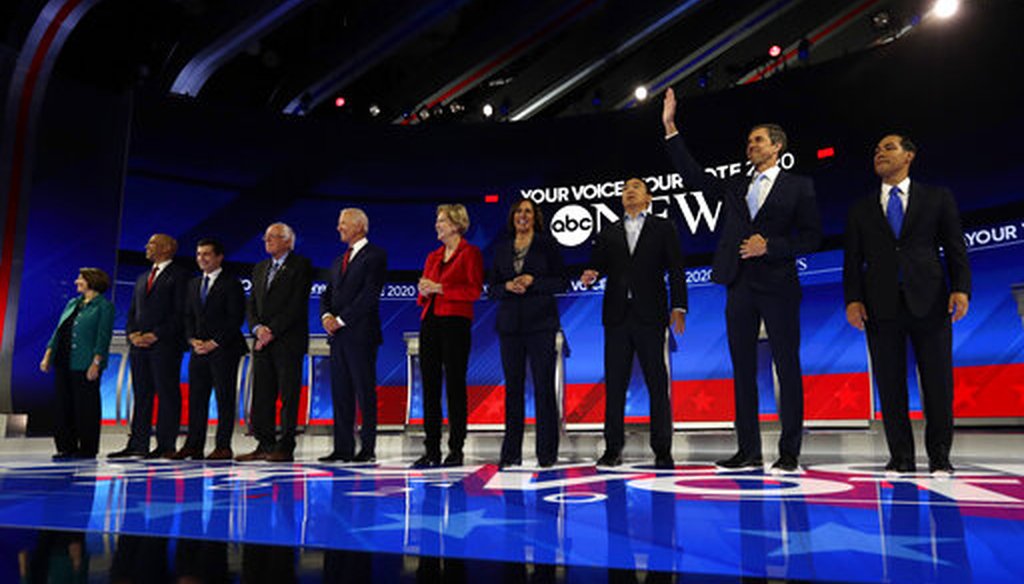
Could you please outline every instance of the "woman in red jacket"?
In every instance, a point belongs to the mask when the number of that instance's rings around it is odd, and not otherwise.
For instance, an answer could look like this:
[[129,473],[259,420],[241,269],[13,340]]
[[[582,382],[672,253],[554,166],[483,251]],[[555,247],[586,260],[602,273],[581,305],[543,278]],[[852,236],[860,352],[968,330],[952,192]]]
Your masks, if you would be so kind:
[[441,400],[443,375],[447,391],[449,430],[449,454],[444,460],[444,466],[461,466],[463,462],[463,446],[466,435],[467,411],[466,376],[470,347],[473,304],[480,296],[484,277],[481,250],[462,238],[470,223],[468,213],[462,204],[438,206],[435,228],[442,245],[427,256],[422,277],[419,281],[418,305],[422,306],[419,354],[422,380],[426,453],[413,464],[417,468],[441,466],[440,444],[442,419]]

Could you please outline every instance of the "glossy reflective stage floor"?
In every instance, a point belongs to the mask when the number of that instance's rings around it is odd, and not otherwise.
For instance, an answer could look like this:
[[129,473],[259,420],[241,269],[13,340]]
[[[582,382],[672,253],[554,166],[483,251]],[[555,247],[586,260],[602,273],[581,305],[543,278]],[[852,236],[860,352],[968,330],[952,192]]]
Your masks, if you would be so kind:
[[[13,581],[17,552],[23,551],[23,568],[40,562],[72,569],[75,557],[87,557],[89,581],[113,581],[118,573],[137,573],[124,581],[155,582],[190,573],[205,573],[208,581],[253,581],[380,581],[559,582],[692,580],[737,581],[741,579],[915,582],[1020,581],[1024,572],[1024,435],[1017,432],[960,432],[954,452],[955,477],[937,479],[926,474],[886,476],[876,433],[864,431],[809,435],[804,475],[780,477],[759,471],[722,472],[709,463],[718,452],[693,452],[673,471],[655,471],[642,460],[609,471],[585,462],[567,463],[546,471],[528,466],[505,472],[486,462],[453,469],[414,471],[405,468],[413,452],[370,465],[167,462],[50,462],[51,442],[42,439],[0,440],[0,582]],[[698,451],[702,440],[720,452],[732,443],[727,435],[693,438],[675,453]],[[314,461],[326,439],[308,436],[298,454]],[[115,450],[124,439],[118,436],[104,442]]]

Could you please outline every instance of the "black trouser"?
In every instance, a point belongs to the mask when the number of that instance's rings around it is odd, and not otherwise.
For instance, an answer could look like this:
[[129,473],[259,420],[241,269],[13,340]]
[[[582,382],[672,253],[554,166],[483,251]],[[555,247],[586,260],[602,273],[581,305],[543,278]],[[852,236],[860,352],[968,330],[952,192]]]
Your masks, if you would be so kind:
[[953,398],[952,331],[949,315],[945,311],[944,299],[925,317],[915,317],[908,310],[901,294],[899,314],[895,319],[869,319],[866,324],[867,339],[872,360],[873,370],[881,404],[884,427],[891,458],[896,461],[914,462],[915,449],[908,409],[906,346],[909,337],[917,362],[926,423],[925,442],[928,458],[933,461],[947,461],[953,437]]
[[99,379],[88,381],[85,371],[71,371],[67,365],[54,366],[56,418],[54,436],[57,452],[75,454],[83,456],[94,456],[98,453],[101,419],[101,401],[99,388],[100,384]]
[[176,451],[176,441],[180,428],[181,414],[180,371],[183,352],[176,348],[158,346],[154,348],[143,348],[133,347],[130,352],[130,361],[133,389],[133,408],[129,449],[145,454],[149,450],[154,396],[159,399],[156,430],[157,450],[162,453]]
[[625,320],[617,325],[605,325],[605,340],[604,359],[606,382],[606,401],[604,435],[607,452],[620,453],[624,445],[624,416],[626,394],[630,379],[634,353],[638,358],[649,393],[650,431],[650,445],[656,456],[671,456],[672,436],[672,418],[669,389],[667,328],[660,324],[645,324],[639,321],[631,306]]
[[466,375],[471,342],[471,322],[468,318],[456,316],[436,316],[429,313],[421,323],[419,350],[423,395],[425,443],[427,454],[440,455],[440,447],[442,416],[441,400],[443,376],[447,396],[449,431],[449,452],[461,454],[466,436],[467,404]]
[[211,353],[203,355],[191,354],[189,364],[189,427],[185,448],[201,451],[205,448],[208,427],[209,403],[212,390],[215,390],[218,420],[215,447],[219,449],[230,449],[234,428],[237,393],[238,366],[240,358],[237,354],[228,354],[224,348],[217,348]]
[[802,442],[804,401],[800,355],[800,288],[787,288],[769,292],[754,290],[741,274],[740,278],[728,288],[726,310],[727,334],[734,375],[735,423],[739,451],[750,458],[761,458],[762,450],[759,423],[759,405],[757,381],[757,358],[760,323],[763,318],[780,387],[778,408],[782,431],[778,446],[780,455],[800,456]]
[[334,453],[351,458],[355,449],[353,430],[355,426],[356,403],[363,417],[360,432],[360,450],[368,454],[374,455],[377,424],[376,362],[378,346],[365,338],[339,331],[342,336],[336,335],[330,342],[330,369],[333,410],[334,414]]
[[557,459],[559,436],[558,412],[555,391],[555,370],[556,366],[555,331],[543,331],[530,333],[516,334],[503,333],[499,335],[502,362],[505,380],[505,431],[501,454],[501,461],[521,462],[524,427],[524,402],[526,367],[528,361],[532,373],[536,415],[536,453],[538,461],[552,463]]
[[[265,452],[276,450],[290,454],[294,451],[300,392],[301,391],[304,353],[303,349],[295,350],[285,345],[277,344],[273,342],[261,350],[253,352],[253,395],[251,407],[251,425],[253,434],[259,443],[258,448]],[[276,439],[276,403],[279,393],[282,405],[280,415],[281,433],[280,438]]]

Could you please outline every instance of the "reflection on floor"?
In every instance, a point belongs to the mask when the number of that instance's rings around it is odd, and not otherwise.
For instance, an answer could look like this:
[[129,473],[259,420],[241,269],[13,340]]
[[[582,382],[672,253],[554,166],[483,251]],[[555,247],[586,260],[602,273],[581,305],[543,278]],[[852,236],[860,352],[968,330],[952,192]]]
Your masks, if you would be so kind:
[[47,564],[53,569],[72,570],[116,548],[108,565],[112,581],[118,569],[174,573],[193,571],[244,573],[247,565],[262,575],[285,572],[276,582],[312,561],[325,572],[354,575],[365,569],[377,580],[451,579],[471,581],[580,581],[648,571],[647,582],[674,573],[698,577],[907,582],[1020,581],[1024,535],[1024,466],[1018,453],[1024,442],[1020,433],[976,433],[959,440],[954,478],[884,473],[884,458],[869,460],[851,448],[826,457],[821,453],[806,457],[803,475],[776,476],[764,471],[724,472],[693,456],[672,471],[658,471],[642,461],[611,469],[596,469],[591,462],[568,462],[547,470],[526,466],[504,471],[489,463],[451,469],[409,470],[404,460],[390,459],[374,465],[129,461],[50,462],[48,440],[0,441],[0,525],[42,531],[38,536],[11,529],[0,531],[0,541],[22,540],[37,552],[23,555],[23,566]]

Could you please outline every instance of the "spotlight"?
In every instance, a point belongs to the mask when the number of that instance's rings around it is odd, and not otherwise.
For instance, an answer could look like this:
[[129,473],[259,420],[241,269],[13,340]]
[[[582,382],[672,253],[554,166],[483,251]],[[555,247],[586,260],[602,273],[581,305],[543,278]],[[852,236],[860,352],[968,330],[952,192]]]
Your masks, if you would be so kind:
[[461,103],[457,102],[452,102],[448,105],[450,113],[454,114],[464,112],[465,108]]
[[873,28],[879,31],[884,31],[888,29],[892,21],[891,15],[887,10],[882,10],[875,13],[871,16],[871,23]]
[[811,42],[806,38],[802,38],[798,45],[798,59],[801,61],[807,61],[810,56],[810,52]]
[[431,113],[428,109],[424,108],[423,109],[419,111],[418,116],[420,120],[425,120],[430,118],[431,114]]
[[955,15],[959,8],[959,0],[937,0],[934,5],[932,11],[935,16],[946,19]]
[[346,103],[346,99],[342,96],[338,96],[335,100],[335,106],[339,108],[343,107]]
[[483,115],[487,118],[489,118],[493,115],[494,111],[492,104],[487,103],[483,106],[482,111]]
[[648,91],[646,87],[641,85],[637,87],[634,91],[634,97],[639,101],[644,101],[648,96]]
[[381,111],[380,107],[376,104],[371,104],[369,107],[369,112],[372,117],[377,117],[381,112]]
[[768,53],[771,58],[778,58],[782,53],[782,47],[776,44],[769,47]]

